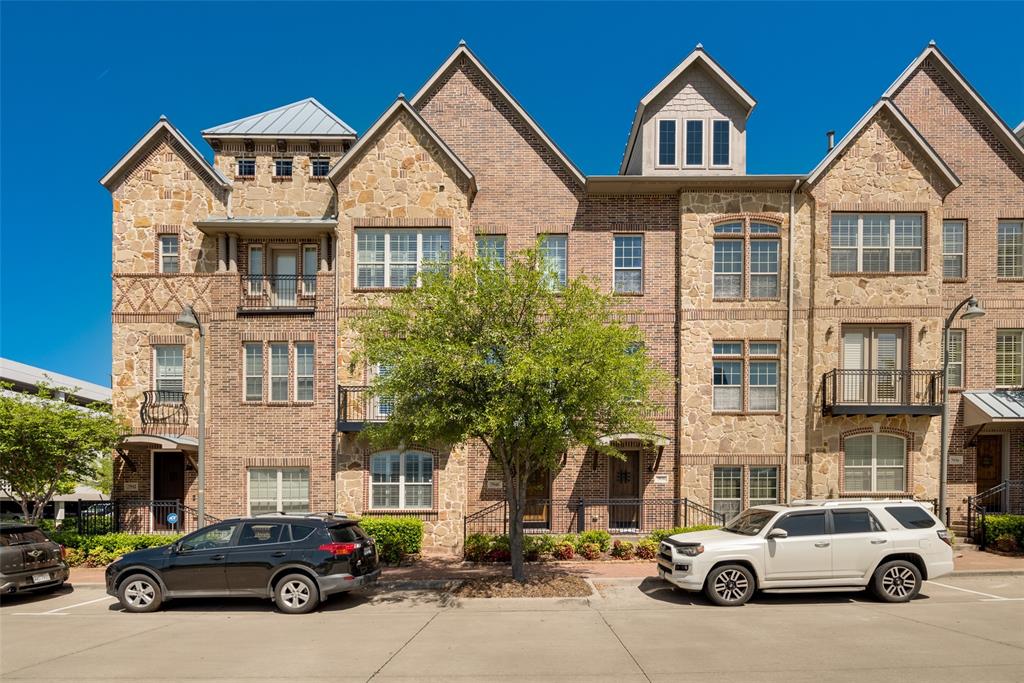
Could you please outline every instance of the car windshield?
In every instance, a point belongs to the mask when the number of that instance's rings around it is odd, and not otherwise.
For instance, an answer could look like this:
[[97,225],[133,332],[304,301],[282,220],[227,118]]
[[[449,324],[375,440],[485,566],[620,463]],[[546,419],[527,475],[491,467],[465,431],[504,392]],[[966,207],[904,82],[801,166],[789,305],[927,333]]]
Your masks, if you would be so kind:
[[744,535],[753,536],[758,534],[777,513],[773,511],[755,508],[752,508],[745,511],[730,521],[722,530]]

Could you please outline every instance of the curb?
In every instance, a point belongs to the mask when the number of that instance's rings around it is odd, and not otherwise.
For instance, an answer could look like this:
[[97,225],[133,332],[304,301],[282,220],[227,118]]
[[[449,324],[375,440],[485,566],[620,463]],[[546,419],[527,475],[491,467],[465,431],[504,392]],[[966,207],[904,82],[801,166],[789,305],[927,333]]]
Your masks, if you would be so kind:
[[988,576],[1024,576],[1024,569],[975,569],[973,570],[955,570],[946,576],[959,577]]

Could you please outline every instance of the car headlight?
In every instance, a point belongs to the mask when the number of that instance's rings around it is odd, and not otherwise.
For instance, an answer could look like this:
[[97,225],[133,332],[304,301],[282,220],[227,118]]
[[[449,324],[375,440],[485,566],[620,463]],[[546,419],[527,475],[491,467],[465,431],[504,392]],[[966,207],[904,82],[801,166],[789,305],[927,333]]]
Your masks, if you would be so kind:
[[677,546],[676,549],[676,553],[689,557],[694,557],[704,552],[704,546],[701,544],[693,544],[695,545]]

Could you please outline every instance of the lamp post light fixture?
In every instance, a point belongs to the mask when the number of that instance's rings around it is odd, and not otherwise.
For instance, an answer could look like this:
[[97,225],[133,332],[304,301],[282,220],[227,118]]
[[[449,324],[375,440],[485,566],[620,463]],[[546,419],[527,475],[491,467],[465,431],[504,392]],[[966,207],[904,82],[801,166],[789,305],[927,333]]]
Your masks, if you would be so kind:
[[197,481],[197,528],[203,528],[205,524],[205,331],[192,305],[186,305],[174,324],[187,329],[198,329],[200,339],[199,360],[199,405],[198,428]]
[[948,336],[950,328],[959,312],[966,307],[961,316],[960,320],[969,320],[979,318],[987,314],[975,297],[971,295],[959,303],[950,313],[944,322],[942,338],[943,350],[943,370],[940,457],[939,489],[938,508],[936,515],[942,519],[946,508],[948,459],[948,397],[949,393],[948,380],[949,354]]

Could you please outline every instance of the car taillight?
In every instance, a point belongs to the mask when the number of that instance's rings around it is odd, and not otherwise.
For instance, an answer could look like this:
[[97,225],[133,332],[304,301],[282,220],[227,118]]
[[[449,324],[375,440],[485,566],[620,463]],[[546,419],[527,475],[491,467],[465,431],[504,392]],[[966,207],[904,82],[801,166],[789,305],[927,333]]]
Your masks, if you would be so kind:
[[66,560],[66,550],[64,545],[59,545],[60,552],[61,558],[62,560]]
[[952,548],[952,539],[947,529],[941,529],[937,530],[937,534],[940,539]]
[[336,556],[345,556],[355,553],[358,548],[357,543],[347,542],[333,542],[320,545],[318,550],[330,553]]

